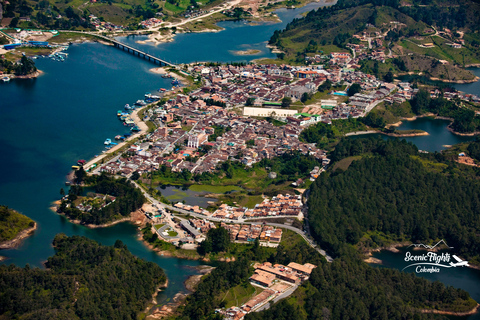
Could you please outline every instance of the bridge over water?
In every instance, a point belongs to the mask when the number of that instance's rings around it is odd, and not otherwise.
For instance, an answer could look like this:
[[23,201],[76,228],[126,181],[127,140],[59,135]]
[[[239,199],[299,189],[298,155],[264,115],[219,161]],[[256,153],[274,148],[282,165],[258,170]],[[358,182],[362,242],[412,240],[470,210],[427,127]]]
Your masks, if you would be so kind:
[[65,30],[65,32],[71,32],[91,35],[112,43],[116,47],[123,50],[138,56],[152,62],[160,65],[161,66],[166,66],[175,67],[175,65],[160,58],[154,56],[138,49],[132,47],[112,38],[104,36],[99,34],[87,32],[75,31]]

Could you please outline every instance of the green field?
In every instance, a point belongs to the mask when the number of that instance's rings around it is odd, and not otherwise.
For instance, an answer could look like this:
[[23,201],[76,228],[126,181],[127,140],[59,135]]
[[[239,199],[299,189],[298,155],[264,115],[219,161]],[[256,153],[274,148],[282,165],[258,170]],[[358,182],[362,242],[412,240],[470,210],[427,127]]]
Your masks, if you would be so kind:
[[233,306],[240,306],[247,302],[256,295],[257,295],[264,291],[264,289],[251,285],[249,282],[246,286],[242,284],[232,288],[225,293],[222,300],[226,308],[229,308]]

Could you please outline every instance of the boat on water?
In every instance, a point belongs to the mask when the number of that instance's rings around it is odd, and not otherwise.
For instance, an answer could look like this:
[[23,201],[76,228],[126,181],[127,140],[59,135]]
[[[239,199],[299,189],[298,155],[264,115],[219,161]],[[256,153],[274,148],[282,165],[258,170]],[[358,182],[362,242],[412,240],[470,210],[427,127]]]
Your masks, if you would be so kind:
[[179,83],[178,79],[173,79],[175,80],[172,80],[171,84],[174,85],[178,85]]
[[77,164],[80,166],[82,166],[86,164],[86,160],[82,159],[81,159],[77,161]]
[[107,138],[104,142],[105,145],[110,145],[111,143],[111,139]]
[[137,105],[144,106],[147,104],[144,100],[137,100],[135,104]]
[[6,76],[2,78],[2,81],[5,82],[9,82],[11,79],[7,76]]
[[165,92],[166,90],[167,89],[161,88],[160,87],[160,91]]
[[121,140],[122,136],[121,135],[117,135],[116,137],[115,135],[115,140]]
[[131,108],[129,104],[126,104],[124,108],[127,110],[130,110]]
[[154,95],[150,94],[152,93],[147,93],[146,95],[145,93],[145,98],[155,100],[159,100],[160,98],[160,96]]
[[140,128],[137,126],[132,127],[130,130],[136,132],[140,131]]
[[161,78],[171,78],[171,75],[167,74],[165,74],[161,76],[163,77]]

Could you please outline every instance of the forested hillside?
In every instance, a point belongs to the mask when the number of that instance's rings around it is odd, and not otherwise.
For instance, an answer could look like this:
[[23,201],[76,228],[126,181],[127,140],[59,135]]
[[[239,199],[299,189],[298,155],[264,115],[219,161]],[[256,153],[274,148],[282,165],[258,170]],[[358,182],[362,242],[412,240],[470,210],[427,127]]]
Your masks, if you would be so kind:
[[352,162],[346,171],[340,170],[321,175],[312,186],[309,201],[309,217],[315,236],[323,247],[338,256],[350,245],[357,245],[362,239],[362,244],[368,247],[383,246],[385,239],[405,238],[414,241],[428,242],[438,239],[445,239],[456,253],[474,262],[479,262],[480,242],[478,235],[480,228],[480,180],[452,169],[455,164],[443,160],[441,156],[423,155],[418,154],[415,147],[404,142],[367,139],[345,139],[340,142],[332,156],[333,160],[369,152],[360,159]]
[[46,262],[47,271],[27,266],[23,268],[12,265],[0,265],[0,319],[7,319],[111,319],[137,319],[137,315],[151,298],[158,286],[166,281],[166,277],[162,269],[156,264],[134,257],[120,240],[110,247],[103,246],[92,240],[78,236],[68,237],[62,233],[55,237],[53,244],[58,252]]

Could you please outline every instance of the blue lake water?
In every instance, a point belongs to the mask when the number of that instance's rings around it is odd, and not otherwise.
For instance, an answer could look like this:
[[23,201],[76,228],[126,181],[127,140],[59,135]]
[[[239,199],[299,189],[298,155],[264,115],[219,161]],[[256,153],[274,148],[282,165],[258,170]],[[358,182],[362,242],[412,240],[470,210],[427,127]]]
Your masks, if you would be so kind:
[[[278,23],[265,23],[254,25],[246,21],[227,21],[218,23],[218,25],[226,30],[219,32],[189,33],[181,33],[176,35],[173,42],[163,43],[156,45],[150,42],[144,43],[138,43],[138,41],[146,40],[148,36],[137,36],[119,37],[118,40],[165,60],[174,63],[187,63],[204,61],[227,62],[249,61],[254,59],[263,58],[275,58],[276,56],[266,47],[267,43],[274,31],[285,28],[286,24],[296,18],[301,17],[301,14],[326,5],[323,1],[321,2],[313,2],[301,8],[295,9],[280,9],[276,11],[277,14],[282,21]],[[235,51],[250,49],[260,50],[260,53],[253,55],[236,55]]]
[[444,150],[450,145],[453,145],[459,143],[471,141],[477,139],[473,136],[463,136],[457,135],[449,131],[447,128],[450,122],[449,120],[444,120],[427,117],[423,117],[412,121],[403,121],[401,125],[396,129],[401,130],[422,130],[428,132],[429,136],[421,136],[398,138],[375,133],[366,135],[352,136],[349,138],[358,139],[356,138],[375,136],[380,137],[385,140],[390,139],[404,139],[409,142],[413,143],[421,150],[432,152]]
[[[456,84],[452,85],[454,86],[456,90],[471,94],[480,95],[480,81],[476,81],[476,82],[465,84]],[[480,78],[480,68],[468,68],[468,70],[472,71],[476,76]]]
[[[480,270],[465,267],[443,268],[439,267],[439,273],[416,273],[416,275],[432,281],[440,281],[448,286],[452,286],[456,288],[460,288],[468,291],[472,298],[476,300],[477,302],[480,301]],[[412,263],[404,261],[407,250],[406,248],[400,248],[400,252],[396,253],[385,250],[378,253],[374,253],[373,257],[382,260],[382,265],[374,265],[372,266],[383,268],[391,268],[401,270]],[[467,319],[469,320],[480,319],[480,314],[479,313],[466,317],[449,317],[453,319]],[[425,253],[416,251],[408,250],[414,255]],[[414,272],[413,268],[412,267],[405,269],[405,272]]]

